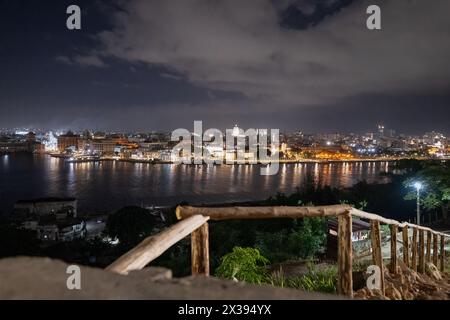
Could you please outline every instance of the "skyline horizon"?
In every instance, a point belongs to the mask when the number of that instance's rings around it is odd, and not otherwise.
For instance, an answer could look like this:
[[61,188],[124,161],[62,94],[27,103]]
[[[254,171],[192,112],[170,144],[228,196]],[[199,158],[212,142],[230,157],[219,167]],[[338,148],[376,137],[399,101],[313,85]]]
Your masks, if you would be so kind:
[[[119,133],[126,134],[130,133],[135,134],[144,133],[169,133],[177,129],[184,129],[191,130],[187,127],[179,127],[171,129],[142,128],[136,129],[117,128],[81,127],[67,127],[69,126],[55,128],[40,126],[17,126],[13,127],[0,127],[0,133],[3,131],[11,131],[15,130],[15,132],[21,131],[20,134],[26,134],[27,130],[32,132],[39,131],[44,131],[64,134],[68,132],[74,132],[81,133],[86,130],[93,133],[97,132],[110,133]],[[354,134],[358,135],[371,134],[376,134],[378,124],[372,127],[373,131],[369,127],[365,130],[354,131],[354,130],[341,131],[335,130],[323,131],[313,131],[303,130],[300,128],[289,129],[281,128],[265,128],[261,126],[245,127],[237,123],[232,124],[234,125],[216,129],[223,130],[233,129],[236,126],[244,130],[251,129],[259,130],[257,129],[279,129],[281,134],[289,134],[299,132],[306,134],[340,134],[349,135]],[[446,136],[450,136],[450,131],[435,129],[420,129],[414,132],[402,132],[394,128],[388,127],[383,124],[380,125],[384,125],[386,131],[393,131],[397,135],[405,135],[409,136],[424,135],[433,132],[444,134]],[[203,126],[205,131],[206,129],[215,128],[209,126]],[[192,123],[192,130],[193,132],[193,121]]]

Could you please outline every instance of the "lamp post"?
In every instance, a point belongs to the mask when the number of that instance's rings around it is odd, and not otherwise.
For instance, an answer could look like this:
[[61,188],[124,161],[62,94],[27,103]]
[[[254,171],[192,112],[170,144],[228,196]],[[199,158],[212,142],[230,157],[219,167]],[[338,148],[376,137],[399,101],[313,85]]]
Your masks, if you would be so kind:
[[415,189],[416,187],[417,195],[417,214],[417,222],[416,220],[417,225],[419,225],[421,224],[420,215],[420,190],[421,190],[423,186],[422,183],[418,182],[415,182],[414,185]]

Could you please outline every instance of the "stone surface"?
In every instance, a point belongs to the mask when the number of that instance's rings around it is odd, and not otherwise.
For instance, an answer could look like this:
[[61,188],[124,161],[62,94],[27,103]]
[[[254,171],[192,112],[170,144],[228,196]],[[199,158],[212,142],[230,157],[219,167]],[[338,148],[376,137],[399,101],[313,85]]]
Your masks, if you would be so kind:
[[159,267],[150,267],[139,271],[133,271],[129,272],[128,277],[135,277],[140,279],[141,281],[150,282],[158,281],[163,280],[168,280],[172,279],[172,272],[170,269]]
[[66,273],[68,264],[57,260],[42,258],[19,257],[0,260],[0,299],[206,299],[251,299],[264,300],[287,299],[340,299],[338,296],[304,292],[300,290],[252,285],[214,278],[198,277],[192,277],[172,279],[170,270],[159,268],[152,268],[148,270],[136,271],[127,276],[117,274],[100,269],[81,266],[81,290],[69,290],[66,285],[67,279],[70,275]]

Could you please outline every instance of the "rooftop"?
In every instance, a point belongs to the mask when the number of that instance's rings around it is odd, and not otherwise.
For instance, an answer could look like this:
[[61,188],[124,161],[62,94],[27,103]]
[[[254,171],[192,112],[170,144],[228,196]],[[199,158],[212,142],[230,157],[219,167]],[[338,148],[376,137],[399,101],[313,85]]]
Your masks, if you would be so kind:
[[18,204],[30,204],[37,203],[56,202],[67,202],[76,201],[76,198],[69,197],[65,198],[59,197],[49,197],[47,198],[40,198],[28,200],[20,200],[15,203]]

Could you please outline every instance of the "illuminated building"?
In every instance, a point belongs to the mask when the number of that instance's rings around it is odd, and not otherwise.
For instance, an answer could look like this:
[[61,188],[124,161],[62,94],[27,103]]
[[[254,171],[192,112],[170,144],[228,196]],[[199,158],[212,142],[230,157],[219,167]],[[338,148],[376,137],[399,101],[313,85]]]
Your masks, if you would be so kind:
[[0,141],[0,153],[10,153],[23,152],[40,153],[45,151],[44,145],[36,140],[36,135],[32,132],[27,132],[29,133],[23,134],[19,137],[12,137],[5,138]]
[[79,135],[75,135],[73,132],[69,131],[66,134],[58,136],[57,141],[57,145],[58,149],[60,152],[64,152],[67,148],[71,148],[78,149],[78,144],[80,140],[80,136]]
[[58,150],[58,140],[53,133],[53,132],[50,131],[47,135],[47,137],[44,141],[43,143],[45,146],[45,151],[54,151]]
[[384,129],[385,129],[384,125],[378,125],[378,133],[380,138],[383,137],[384,137]]

